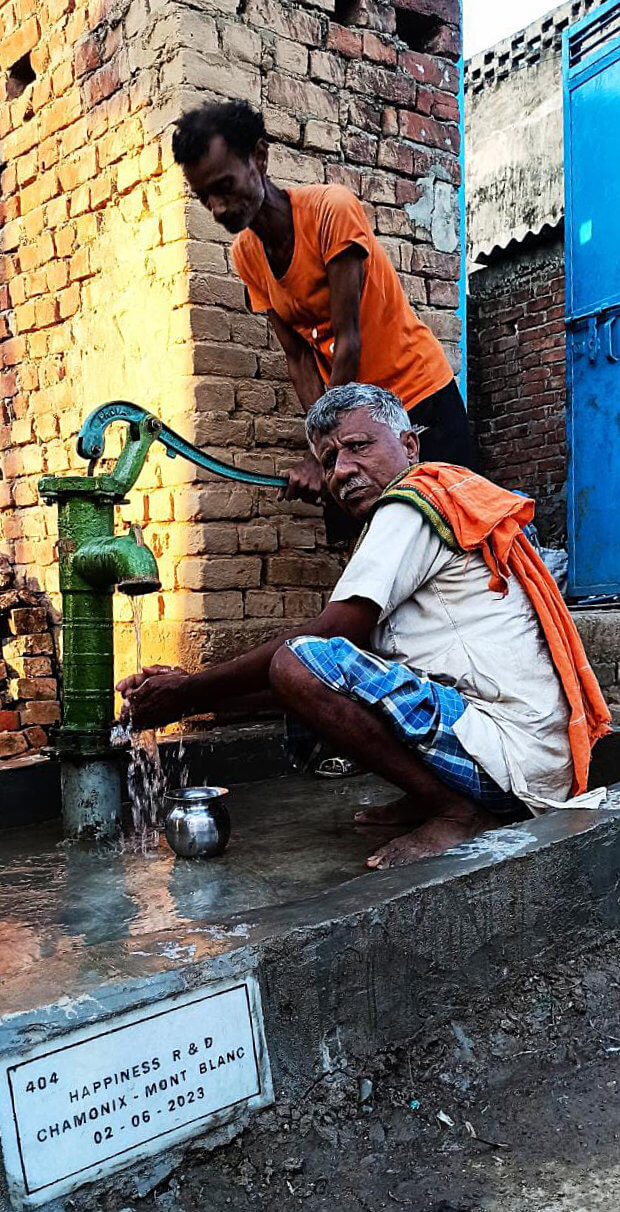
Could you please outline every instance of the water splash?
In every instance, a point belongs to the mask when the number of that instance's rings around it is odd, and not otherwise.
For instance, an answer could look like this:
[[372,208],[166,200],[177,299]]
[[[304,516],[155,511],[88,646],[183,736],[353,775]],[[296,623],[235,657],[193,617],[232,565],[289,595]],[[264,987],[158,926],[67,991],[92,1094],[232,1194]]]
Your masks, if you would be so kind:
[[112,746],[124,746],[129,744],[129,762],[127,783],[132,815],[132,839],[124,838],[123,849],[138,849],[145,853],[159,847],[159,833],[166,787],[155,731],[134,731],[131,724],[125,726],[118,724],[112,730],[111,740]]
[[190,767],[190,763],[187,751],[187,739],[185,734],[180,735],[177,757],[178,767],[179,772],[178,777],[178,786],[182,788],[187,786],[189,782]]
[[[145,853],[157,848],[159,844],[159,831],[163,824],[163,812],[166,783],[155,732],[150,730],[135,731],[130,721],[126,726],[118,724],[113,727],[111,738],[112,745],[129,746],[129,762],[127,782],[133,822],[132,836],[123,840],[123,849],[138,849]],[[142,635],[143,595],[129,597],[136,647],[136,670],[142,670]],[[186,786],[189,780],[189,762],[186,755],[185,737],[181,734],[178,752],[179,786]]]

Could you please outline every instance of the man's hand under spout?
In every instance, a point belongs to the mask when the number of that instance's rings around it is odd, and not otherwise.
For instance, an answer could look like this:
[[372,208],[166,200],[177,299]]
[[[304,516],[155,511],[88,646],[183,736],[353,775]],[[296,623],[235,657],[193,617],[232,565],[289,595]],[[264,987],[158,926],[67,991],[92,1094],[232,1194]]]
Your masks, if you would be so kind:
[[156,728],[179,720],[191,711],[188,692],[188,683],[192,676],[179,667],[159,666],[147,666],[140,672],[120,681],[116,687],[123,698],[123,705],[121,711],[121,722],[126,723],[131,722],[136,730]]

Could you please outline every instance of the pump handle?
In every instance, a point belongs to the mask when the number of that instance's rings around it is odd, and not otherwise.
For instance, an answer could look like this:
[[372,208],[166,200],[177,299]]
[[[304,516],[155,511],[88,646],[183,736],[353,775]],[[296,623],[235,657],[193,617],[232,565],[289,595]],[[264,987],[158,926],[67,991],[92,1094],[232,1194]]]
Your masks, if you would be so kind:
[[211,457],[186,440],[141,407],[129,401],[113,400],[94,410],[83,424],[77,439],[77,451],[80,457],[95,462],[103,456],[105,441],[105,431],[110,424],[124,420],[130,427],[130,439],[138,440],[139,427],[149,430],[154,434],[153,441],[160,441],[164,446],[169,458],[180,456],[192,463],[224,478],[243,483],[280,488],[285,488],[288,482],[285,477],[271,476],[238,468]]

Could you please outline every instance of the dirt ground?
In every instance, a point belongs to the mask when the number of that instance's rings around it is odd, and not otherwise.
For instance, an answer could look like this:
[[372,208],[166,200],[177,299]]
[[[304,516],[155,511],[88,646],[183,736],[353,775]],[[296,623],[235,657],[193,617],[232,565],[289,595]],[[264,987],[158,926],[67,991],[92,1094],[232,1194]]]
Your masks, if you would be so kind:
[[199,1154],[146,1198],[134,1203],[132,1212],[248,1212],[257,1208],[291,1212],[378,1212],[382,1209],[443,1212],[620,1212],[620,942],[613,941],[472,1003],[467,1017],[458,1022],[434,1018],[405,1049],[380,1057],[361,1073],[346,1070],[326,1075],[294,1105],[263,1112],[241,1138],[213,1154]]

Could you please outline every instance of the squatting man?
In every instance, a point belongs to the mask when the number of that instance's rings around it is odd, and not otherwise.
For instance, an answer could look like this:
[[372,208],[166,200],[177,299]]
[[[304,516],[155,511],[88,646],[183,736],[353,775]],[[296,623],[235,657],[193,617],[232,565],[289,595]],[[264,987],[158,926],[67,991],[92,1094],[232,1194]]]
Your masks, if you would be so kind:
[[366,827],[392,825],[400,835],[367,858],[369,868],[387,868],[439,853],[482,832],[553,807],[573,806],[575,795],[585,792],[591,751],[596,738],[609,730],[609,714],[566,606],[553,581],[521,531],[533,515],[533,503],[453,464],[418,462],[419,440],[400,401],[390,392],[372,385],[350,384],[327,391],[307,414],[307,436],[332,497],[349,515],[366,523],[362,536],[324,611],[316,618],[239,657],[195,674],[151,666],[119,683],[124,713],[140,728],[160,726],[194,714],[216,711],[223,702],[270,688],[284,709],[347,755],[400,789],[405,796],[387,807],[357,812],[356,821]]

